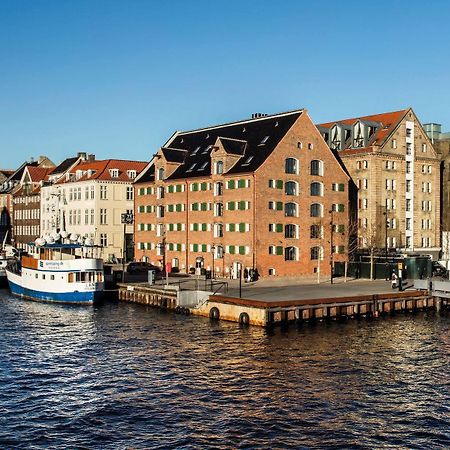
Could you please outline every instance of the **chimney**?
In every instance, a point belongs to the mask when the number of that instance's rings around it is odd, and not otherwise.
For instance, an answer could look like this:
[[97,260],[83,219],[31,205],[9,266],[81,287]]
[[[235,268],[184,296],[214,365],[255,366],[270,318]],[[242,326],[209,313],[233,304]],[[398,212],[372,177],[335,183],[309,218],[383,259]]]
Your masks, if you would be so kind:
[[87,159],[89,160],[87,161],[95,161],[95,154],[89,154]]
[[81,158],[84,162],[85,160],[86,162],[87,156],[86,152],[78,152],[77,155],[77,157]]
[[252,119],[260,118],[263,117],[265,117],[269,114],[265,113],[261,113],[257,112],[258,113],[253,113],[251,117],[252,117]]

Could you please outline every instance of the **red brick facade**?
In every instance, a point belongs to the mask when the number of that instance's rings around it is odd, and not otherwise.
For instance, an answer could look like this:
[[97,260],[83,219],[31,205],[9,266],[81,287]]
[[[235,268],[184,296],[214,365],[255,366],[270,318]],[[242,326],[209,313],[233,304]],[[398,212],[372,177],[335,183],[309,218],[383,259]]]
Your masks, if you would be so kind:
[[[350,178],[327,145],[305,111],[303,111],[262,164],[252,172],[228,173],[241,155],[227,153],[218,139],[211,153],[211,171],[203,176],[178,179],[169,178],[178,165],[168,162],[161,150],[153,162],[155,176],[147,181],[138,180],[135,185],[135,254],[138,260],[144,259],[159,265],[164,261],[177,265],[182,272],[195,268],[198,258],[203,258],[203,268],[212,269],[214,248],[214,268],[216,275],[229,276],[231,270],[235,275],[238,262],[245,268],[256,268],[261,276],[312,276],[319,270],[323,274],[330,274],[330,249],[334,246],[333,261],[347,259],[351,183]],[[311,217],[311,204],[320,204],[320,217]],[[224,174],[215,174],[217,161],[223,161]],[[318,183],[314,187],[319,195],[311,195],[311,183]],[[158,180],[160,168],[165,170],[163,180]],[[223,204],[223,215],[218,215],[219,204]],[[331,243],[331,219],[335,229]],[[222,193],[218,192],[218,183],[222,183]],[[317,237],[312,237],[312,225]],[[220,237],[219,226],[224,230]],[[164,218],[159,216],[164,208]],[[321,252],[314,251],[319,246]]]

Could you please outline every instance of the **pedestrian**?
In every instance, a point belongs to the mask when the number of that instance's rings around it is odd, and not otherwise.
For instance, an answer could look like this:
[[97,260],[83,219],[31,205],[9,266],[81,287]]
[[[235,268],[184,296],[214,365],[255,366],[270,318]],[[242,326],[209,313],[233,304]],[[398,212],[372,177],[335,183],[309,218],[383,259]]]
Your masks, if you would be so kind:
[[244,282],[248,282],[248,272],[249,272],[247,268],[245,268],[243,272],[244,280]]
[[391,285],[392,289],[396,289],[398,286],[397,287],[398,279],[397,274],[394,272],[392,272],[391,281]]
[[229,271],[229,275],[230,279],[233,279],[233,268],[234,267],[230,266]]

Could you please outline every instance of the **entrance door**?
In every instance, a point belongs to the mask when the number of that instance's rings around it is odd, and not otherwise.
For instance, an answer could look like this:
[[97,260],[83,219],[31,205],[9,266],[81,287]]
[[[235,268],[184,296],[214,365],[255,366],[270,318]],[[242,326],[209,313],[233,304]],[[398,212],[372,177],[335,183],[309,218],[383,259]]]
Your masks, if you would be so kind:
[[236,261],[234,262],[233,263],[233,274],[232,278],[234,279],[238,279],[239,277],[239,272],[241,269],[241,263]]

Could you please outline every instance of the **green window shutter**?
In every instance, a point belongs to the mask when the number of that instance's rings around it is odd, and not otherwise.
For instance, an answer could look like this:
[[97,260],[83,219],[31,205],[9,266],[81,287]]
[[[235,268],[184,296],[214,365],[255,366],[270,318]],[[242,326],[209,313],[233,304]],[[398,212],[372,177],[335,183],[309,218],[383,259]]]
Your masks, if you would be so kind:
[[283,224],[276,224],[276,232],[283,232]]
[[235,229],[235,225],[234,223],[230,223],[229,226],[229,230],[230,232],[234,232],[236,228]]
[[198,203],[193,203],[192,206],[192,210],[194,211],[198,211],[198,205],[199,207]]
[[201,211],[207,211],[207,203],[201,203]]
[[338,185],[338,190],[342,192],[346,191],[345,190],[345,184],[341,183]]
[[174,185],[169,185],[167,189],[167,190],[169,193],[173,193],[174,191]]
[[344,204],[339,204],[338,207],[338,211],[340,212],[344,212],[345,208]]
[[235,210],[235,202],[228,202],[227,207],[228,205],[228,210]]
[[149,204],[146,208],[146,212],[149,213],[151,212],[152,208]]
[[148,187],[146,189],[146,194],[149,195],[151,194],[151,189],[152,188]]
[[246,230],[246,224],[244,223],[239,223],[239,232],[245,232]]
[[182,248],[181,244],[177,244],[176,247],[177,251],[181,251],[182,249]]
[[245,255],[245,246],[239,246],[239,254],[241,255]]
[[207,252],[207,244],[202,244],[201,247],[201,251],[203,252]]
[[276,255],[283,255],[283,247],[281,246],[277,246],[276,249]]
[[244,179],[240,179],[242,180],[238,180],[238,188],[245,188],[245,186],[246,184]]
[[276,210],[281,211],[283,210],[283,202],[276,202]]
[[283,181],[281,180],[276,180],[276,188],[279,189],[283,189]]
[[207,231],[207,225],[206,223],[202,223],[201,226],[201,230],[203,231]]
[[193,231],[198,231],[198,223],[193,223]]
[[182,224],[181,223],[177,223],[177,231],[182,231]]
[[193,244],[193,250],[194,252],[198,252],[198,244]]
[[345,231],[345,225],[338,225],[338,229],[339,233],[344,233]]
[[175,207],[176,212],[181,212],[182,210],[182,204],[176,204]]
[[235,180],[229,180],[228,183],[228,189],[235,189]]
[[206,191],[207,189],[207,184],[206,182],[202,182],[201,185],[201,191]]
[[144,213],[145,211],[145,206],[141,205],[139,207],[139,213]]
[[139,195],[145,195],[145,188],[140,188],[139,191]]
[[175,185],[175,192],[181,192],[182,190],[182,185],[178,184],[179,185]]
[[173,206],[172,204],[168,204],[167,207],[167,211],[169,212],[173,212]]
[[235,246],[229,246],[229,253],[231,254],[235,254]]
[[245,201],[239,201],[238,204],[238,209],[241,210],[245,210]]

